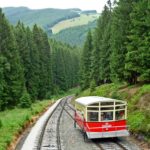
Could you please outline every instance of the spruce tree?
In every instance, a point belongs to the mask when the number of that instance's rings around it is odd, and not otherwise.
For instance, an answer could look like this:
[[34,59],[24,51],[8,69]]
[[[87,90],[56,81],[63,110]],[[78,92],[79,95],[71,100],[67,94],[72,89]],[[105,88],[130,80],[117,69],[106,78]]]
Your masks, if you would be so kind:
[[90,85],[91,69],[91,56],[93,48],[92,38],[91,31],[89,31],[87,37],[87,38],[84,45],[83,50],[81,61],[81,67],[82,73],[81,77],[82,75],[81,79],[82,77],[81,82],[81,88],[84,89],[89,87]]
[[3,95],[4,89],[6,85],[4,78],[4,71],[6,58],[2,56],[0,56],[0,112],[3,108],[4,100],[3,98]]
[[110,36],[111,30],[111,3],[112,2],[108,1],[109,7],[105,6],[104,11],[102,13],[101,18],[101,22],[102,22],[100,27],[103,29],[102,33],[102,37],[100,43],[100,78],[103,82],[104,83],[112,81],[110,79],[110,59],[111,51],[110,44],[111,34]]
[[93,42],[93,48],[91,56],[91,71],[90,78],[91,78],[93,82],[95,82],[96,85],[99,85],[100,79],[100,66],[99,68],[100,64],[100,54],[99,41],[98,43],[99,39],[99,34],[98,30],[99,31],[97,27],[94,31]]
[[1,8],[0,10],[0,40],[1,38],[0,47],[0,53],[1,59],[5,58],[4,67],[2,73],[3,71],[3,77],[2,77],[5,81],[5,86],[3,86],[3,92],[1,96],[1,97],[3,101],[3,105],[2,107],[4,108],[8,106],[15,106],[18,102],[22,94],[24,83],[23,73],[23,69],[21,68],[19,54],[17,48],[15,39],[12,28],[9,24],[4,15],[2,12]]
[[31,31],[28,26],[28,28],[26,30],[26,38],[28,39],[27,42],[28,48],[30,52],[30,65],[28,67],[28,75],[26,81],[26,88],[28,93],[30,94],[32,101],[37,99],[38,97],[39,85],[39,81],[38,83],[39,79],[39,54],[35,44],[32,31]]
[[127,37],[129,32],[130,20],[130,14],[132,10],[132,0],[121,0],[115,5],[118,5],[114,8],[112,17],[111,34],[111,48],[112,52],[111,57],[111,62],[110,66],[111,70],[111,79],[114,81],[123,81],[124,79],[124,74],[125,60],[125,56],[127,52],[126,43],[128,41]]
[[131,18],[131,20],[130,33],[128,37],[127,48],[128,51],[126,55],[125,74],[130,84],[136,83],[139,77],[139,80],[149,81],[150,79],[150,42],[149,44],[150,36],[150,22],[149,18],[150,14],[150,9],[148,6],[148,0],[140,0],[138,1],[133,3],[133,10],[130,16]]
[[38,97],[39,99],[43,99],[46,95],[47,90],[46,83],[47,82],[46,79],[46,73],[47,71],[45,65],[46,65],[45,62],[44,44],[43,41],[43,32],[41,28],[37,27],[37,25],[34,25],[33,31],[34,41],[36,45],[37,50],[39,54],[39,61],[38,59],[39,63],[38,61],[39,65],[39,71],[38,69],[39,80],[38,82],[39,86],[38,91],[39,89],[38,93]]

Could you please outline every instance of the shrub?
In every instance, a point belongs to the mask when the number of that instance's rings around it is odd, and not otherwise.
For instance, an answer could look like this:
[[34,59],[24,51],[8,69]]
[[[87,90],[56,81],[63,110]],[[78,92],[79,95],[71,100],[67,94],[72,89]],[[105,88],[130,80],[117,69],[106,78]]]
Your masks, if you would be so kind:
[[130,125],[130,130],[136,132],[140,132],[141,129],[143,125],[145,118],[143,113],[138,111],[136,111],[134,112],[129,114],[128,117],[128,122]]
[[93,92],[95,90],[96,86],[95,80],[92,80],[90,84],[90,92]]
[[121,94],[116,91],[113,91],[111,95],[112,98],[115,99],[121,100],[122,99]]
[[52,93],[50,91],[46,93],[46,99],[51,99],[52,95]]
[[0,121],[0,129],[3,125],[1,119]]
[[29,93],[25,90],[23,93],[22,97],[20,98],[20,102],[19,106],[22,108],[27,108],[31,107],[31,99]]

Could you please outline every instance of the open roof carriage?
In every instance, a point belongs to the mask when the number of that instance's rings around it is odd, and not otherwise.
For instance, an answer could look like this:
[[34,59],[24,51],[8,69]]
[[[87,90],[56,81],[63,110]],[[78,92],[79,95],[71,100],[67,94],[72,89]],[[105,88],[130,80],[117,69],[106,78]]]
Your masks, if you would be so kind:
[[75,106],[76,110],[75,115],[75,123],[77,123],[87,136],[90,139],[97,138],[114,137],[127,136],[130,134],[129,133],[127,129],[126,118],[127,120],[127,104],[125,101],[102,97],[94,96],[90,96],[86,97],[82,97],[75,100]]

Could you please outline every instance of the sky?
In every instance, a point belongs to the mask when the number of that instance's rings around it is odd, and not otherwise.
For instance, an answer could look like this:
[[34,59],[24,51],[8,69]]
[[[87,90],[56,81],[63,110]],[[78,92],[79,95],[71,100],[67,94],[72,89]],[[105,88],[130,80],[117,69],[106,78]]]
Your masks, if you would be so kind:
[[28,7],[32,9],[36,9],[49,8],[60,8],[64,9],[69,8],[79,8],[83,10],[97,10],[97,12],[101,12],[103,8],[107,1],[108,0],[0,0],[0,7],[8,7],[12,6],[13,7],[24,6]]

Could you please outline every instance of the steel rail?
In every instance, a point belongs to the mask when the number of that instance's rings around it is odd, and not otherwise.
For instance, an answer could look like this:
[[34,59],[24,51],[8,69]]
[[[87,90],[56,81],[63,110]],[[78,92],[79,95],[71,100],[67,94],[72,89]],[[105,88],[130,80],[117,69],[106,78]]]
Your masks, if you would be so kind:
[[[60,119],[61,118],[65,103],[66,103],[67,98],[62,98],[62,99],[57,106],[52,112],[50,116],[48,118],[44,124],[42,131],[39,138],[37,150],[42,150],[42,144],[44,137],[44,133],[46,132],[46,128],[48,124],[49,121],[54,114],[54,113],[58,108],[60,105],[61,107],[62,105],[62,109],[59,114],[56,127],[57,138],[56,141],[57,139],[56,143],[57,141],[57,146],[58,150],[61,150],[61,146],[60,133],[59,131]],[[62,102],[65,100],[64,105],[63,103],[63,107],[62,104]]]
[[57,108],[58,108],[59,104],[58,105],[52,112],[50,116],[49,116],[44,124],[42,131],[39,138],[37,150],[41,150],[42,143],[45,130],[49,120],[50,120],[51,117],[54,113]]

